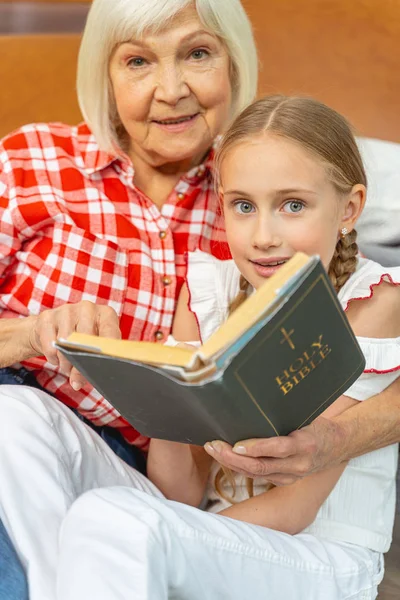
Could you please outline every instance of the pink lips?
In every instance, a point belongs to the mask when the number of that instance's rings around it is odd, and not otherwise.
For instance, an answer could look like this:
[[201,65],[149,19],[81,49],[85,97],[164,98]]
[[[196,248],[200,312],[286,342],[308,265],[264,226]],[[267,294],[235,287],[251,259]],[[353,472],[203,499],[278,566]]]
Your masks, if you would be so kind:
[[266,259],[260,259],[256,261],[250,259],[250,261],[258,275],[264,278],[270,277],[277,272],[284,263],[277,265],[273,263],[279,263],[283,261],[287,262],[288,258],[280,258],[276,258]]
[[[199,113],[193,115],[185,118],[184,116],[178,117],[174,119],[166,119],[162,121],[153,120],[152,123],[163,130],[172,133],[179,133],[184,132],[190,129],[197,120]],[[173,121],[178,121],[181,119],[186,119],[179,122],[170,122]]]

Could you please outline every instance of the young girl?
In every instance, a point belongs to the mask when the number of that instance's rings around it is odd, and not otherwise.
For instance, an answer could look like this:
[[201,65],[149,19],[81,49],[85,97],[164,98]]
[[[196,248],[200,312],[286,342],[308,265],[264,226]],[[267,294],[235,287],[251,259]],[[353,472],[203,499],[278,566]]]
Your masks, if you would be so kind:
[[[382,555],[390,546],[394,515],[397,445],[384,448],[286,487],[269,489],[262,480],[255,481],[254,490],[243,477],[222,471],[203,449],[152,439],[148,461],[148,476],[155,486],[151,491],[119,487],[90,491],[75,502],[63,523],[58,570],[58,597],[63,600],[131,598],[203,600],[220,599],[373,599],[383,575]],[[383,390],[400,374],[400,288],[400,268],[386,269],[358,255],[354,227],[365,203],[366,177],[356,144],[344,118],[315,100],[276,96],[260,100],[243,111],[223,139],[217,160],[227,236],[234,261],[220,261],[200,251],[189,254],[187,284],[180,297],[173,330],[175,340],[186,342],[203,341],[227,318],[229,312],[298,251],[320,255],[366,356],[366,370],[357,382],[324,413],[333,416]],[[218,444],[206,446],[210,455],[218,458]],[[206,495],[206,511],[195,509]]]
[[[33,520],[24,528],[11,490],[4,516],[28,570],[31,600],[69,600],[176,599],[195,600],[366,599],[374,599],[383,574],[383,554],[390,546],[393,525],[398,447],[390,446],[303,479],[287,487],[270,487],[261,479],[251,482],[218,467],[218,443],[202,448],[152,439],[147,464],[149,480],[120,462],[86,429],[71,422],[70,411],[32,390],[32,408],[24,404],[18,417],[25,423],[24,442],[29,447],[32,429],[43,429],[43,448],[23,452],[29,489],[41,484],[48,513],[49,530],[38,533]],[[232,260],[220,261],[200,251],[189,254],[187,284],[180,297],[173,330],[175,341],[193,343],[205,340],[240,302],[298,251],[320,255],[366,356],[366,371],[349,390],[325,411],[325,416],[334,416],[386,388],[400,374],[400,288],[400,268],[386,269],[358,256],[354,227],[365,203],[366,179],[357,147],[346,121],[328,107],[309,99],[273,97],[254,103],[239,116],[221,142],[218,159],[221,196]],[[49,456],[53,443],[57,445],[57,455],[37,467],[36,455]],[[12,406],[18,401],[10,388],[2,398]],[[82,456],[78,451],[83,439],[92,452]],[[14,464],[5,445],[5,464]],[[62,521],[59,539],[53,532]],[[32,508],[37,512],[44,509],[36,503]],[[69,485],[71,468],[75,487]]]

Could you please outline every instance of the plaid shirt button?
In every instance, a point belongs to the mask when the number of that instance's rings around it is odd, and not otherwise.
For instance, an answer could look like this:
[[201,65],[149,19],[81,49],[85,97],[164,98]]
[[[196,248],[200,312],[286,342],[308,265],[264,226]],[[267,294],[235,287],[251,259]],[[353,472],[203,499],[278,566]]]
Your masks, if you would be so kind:
[[170,285],[172,281],[170,277],[166,276],[163,276],[162,279],[162,283],[166,286]]
[[185,196],[186,195],[182,193],[178,193],[177,196],[177,197],[179,200],[183,200]]
[[167,235],[167,232],[165,231],[160,231],[159,234],[159,238],[161,239],[165,239]]
[[156,333],[155,331],[154,337],[156,341],[160,341],[164,339],[164,335],[162,331],[157,331]]

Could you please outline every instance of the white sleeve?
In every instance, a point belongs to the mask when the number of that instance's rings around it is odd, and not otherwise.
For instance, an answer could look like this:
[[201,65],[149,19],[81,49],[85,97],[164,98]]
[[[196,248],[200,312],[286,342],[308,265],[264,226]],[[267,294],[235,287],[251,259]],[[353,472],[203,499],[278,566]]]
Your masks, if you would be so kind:
[[345,393],[345,395],[360,401],[365,400],[381,392],[400,376],[400,338],[383,339],[361,338],[357,338],[366,360],[366,364],[364,372],[358,379]]
[[189,307],[196,317],[200,335],[203,344],[226,320],[229,313],[229,306],[239,291],[240,273],[233,260],[220,260],[211,255],[199,250],[187,253],[187,276],[186,281],[189,292]]
[[[163,344],[166,346],[174,347],[183,342],[178,341],[171,335],[169,335],[165,343]],[[184,343],[192,346],[196,348],[200,347],[201,343],[200,341],[186,341],[182,343]]]

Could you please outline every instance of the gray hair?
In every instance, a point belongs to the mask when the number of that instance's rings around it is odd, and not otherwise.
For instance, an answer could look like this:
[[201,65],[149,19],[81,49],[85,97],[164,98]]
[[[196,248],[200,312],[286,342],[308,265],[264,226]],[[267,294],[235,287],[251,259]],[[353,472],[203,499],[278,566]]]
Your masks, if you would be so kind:
[[258,62],[256,49],[250,22],[239,0],[94,0],[89,13],[80,49],[78,62],[77,87],[79,105],[83,116],[93,132],[101,149],[112,152],[119,143],[115,120],[116,109],[110,87],[109,72],[109,60],[118,44],[141,37],[146,30],[156,32],[161,29],[184,8],[194,1],[200,19],[206,28],[220,39],[225,45],[231,61],[231,80],[233,93],[232,118],[236,117],[255,97],[257,86]]

